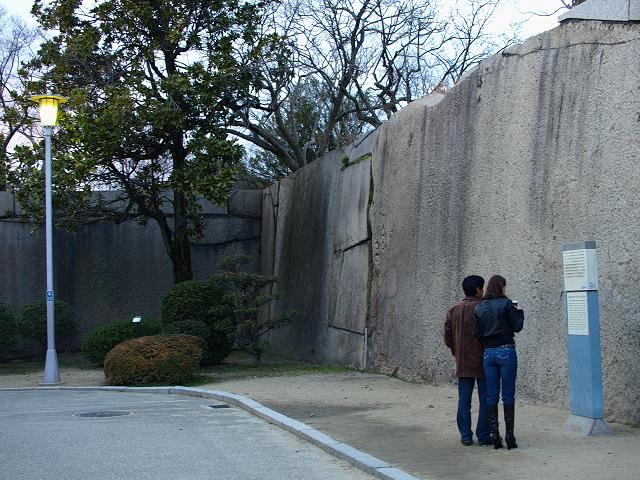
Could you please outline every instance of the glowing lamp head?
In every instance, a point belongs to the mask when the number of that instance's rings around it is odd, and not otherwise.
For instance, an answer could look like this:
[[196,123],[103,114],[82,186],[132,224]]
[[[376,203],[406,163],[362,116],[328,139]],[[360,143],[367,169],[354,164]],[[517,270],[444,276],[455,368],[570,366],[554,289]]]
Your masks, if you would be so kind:
[[39,110],[41,122],[41,125],[47,127],[52,127],[57,125],[58,107],[60,103],[64,103],[67,99],[64,97],[57,95],[40,95],[36,96],[32,96],[31,100],[39,104]]

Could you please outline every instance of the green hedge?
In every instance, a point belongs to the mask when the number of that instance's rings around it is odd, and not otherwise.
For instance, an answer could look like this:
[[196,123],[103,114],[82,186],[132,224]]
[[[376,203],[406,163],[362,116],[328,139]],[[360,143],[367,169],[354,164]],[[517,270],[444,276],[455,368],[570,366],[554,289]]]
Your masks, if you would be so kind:
[[133,385],[150,383],[168,385],[179,385],[191,379],[197,371],[205,347],[203,339],[189,335],[157,335],[142,337],[128,340],[114,347],[106,356],[104,362],[104,371],[107,385]]
[[161,321],[163,333],[180,333],[198,336],[206,340],[207,347],[203,359],[203,365],[211,365],[219,363],[229,355],[233,346],[235,335],[235,324],[233,318],[233,303],[225,289],[219,283],[208,281],[186,281],[175,285],[168,291],[162,301]]
[[[19,334],[29,339],[37,341],[46,348],[47,336],[46,301],[35,301],[21,307],[18,313],[16,321],[17,330]],[[55,330],[56,340],[72,334],[75,328],[73,320],[71,307],[67,304],[61,301],[54,301]]]
[[7,354],[10,349],[15,345],[16,333],[16,326],[13,312],[9,305],[0,302],[0,358]]
[[135,323],[130,320],[118,320],[98,327],[85,337],[82,344],[81,349],[83,356],[96,363],[102,365],[107,354],[112,348],[124,341],[129,339],[158,334],[161,332],[161,326],[159,321],[144,318],[141,322]]

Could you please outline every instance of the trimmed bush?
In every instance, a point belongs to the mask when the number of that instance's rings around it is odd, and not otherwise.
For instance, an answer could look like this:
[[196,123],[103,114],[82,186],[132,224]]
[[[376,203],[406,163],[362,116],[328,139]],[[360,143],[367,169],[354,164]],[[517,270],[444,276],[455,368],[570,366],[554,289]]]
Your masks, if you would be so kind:
[[161,332],[161,327],[160,322],[152,319],[143,319],[140,323],[135,323],[130,320],[121,320],[112,322],[98,327],[85,337],[82,344],[81,349],[83,356],[96,363],[102,365],[107,354],[113,347],[129,339],[158,334]]
[[192,378],[197,371],[205,345],[203,339],[189,335],[157,335],[136,338],[128,340],[114,347],[106,356],[104,362],[104,371],[107,385],[129,385],[153,383],[168,385],[178,385]]
[[[46,301],[35,301],[23,306],[18,313],[16,323],[18,333],[26,338],[37,341],[46,348],[47,336]],[[74,330],[74,326],[71,307],[66,303],[59,301],[54,301],[55,331],[56,339],[71,335]]]
[[175,285],[168,291],[162,301],[161,321],[163,333],[180,333],[198,336],[206,340],[207,347],[203,357],[202,365],[211,365],[218,364],[230,354],[234,341],[235,326],[233,318],[233,303],[226,291],[219,283],[208,281],[186,281]]
[[3,357],[15,344],[16,330],[15,319],[10,306],[0,302],[0,357]]

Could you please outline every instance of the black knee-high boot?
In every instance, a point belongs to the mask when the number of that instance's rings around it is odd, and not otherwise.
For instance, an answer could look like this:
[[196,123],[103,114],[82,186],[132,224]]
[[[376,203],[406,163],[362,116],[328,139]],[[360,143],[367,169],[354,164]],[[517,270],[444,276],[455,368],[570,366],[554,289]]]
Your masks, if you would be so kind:
[[517,448],[516,439],[514,435],[514,428],[515,410],[514,405],[504,405],[504,415],[506,431],[505,437],[505,441],[508,449]]
[[503,448],[502,440],[499,434],[498,405],[488,405],[487,407],[489,428],[490,430],[491,440],[493,444],[495,449]]

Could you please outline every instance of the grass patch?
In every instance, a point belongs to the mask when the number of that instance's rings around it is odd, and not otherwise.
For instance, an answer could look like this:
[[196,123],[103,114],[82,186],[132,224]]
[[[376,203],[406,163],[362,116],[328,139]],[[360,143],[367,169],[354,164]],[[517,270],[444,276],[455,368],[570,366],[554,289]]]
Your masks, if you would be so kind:
[[[0,375],[16,375],[36,373],[44,371],[45,358],[39,359],[35,359],[29,358],[17,360],[0,362]],[[91,370],[102,370],[100,367],[93,364],[78,353],[59,353],[58,358],[59,368],[75,368]]]
[[[242,352],[233,352],[222,364],[200,369],[197,376],[192,381],[185,384],[185,386],[196,386],[233,380],[256,378],[286,376],[297,376],[313,374],[334,374],[357,371],[353,368],[316,364],[292,360],[272,354],[264,354],[263,359],[263,364],[260,368],[255,366],[253,357]],[[44,359],[32,360],[32,359],[8,362],[0,362],[0,376],[4,376],[39,373],[44,371]],[[58,359],[61,370],[65,368],[72,368],[92,370],[102,373],[102,368],[93,364],[79,354],[59,354]]]
[[259,367],[254,366],[252,357],[240,352],[233,352],[223,364],[201,369],[198,376],[186,386],[196,386],[205,384],[244,379],[283,376],[296,376],[312,374],[332,374],[356,371],[352,368],[317,364],[296,361],[268,354],[263,357],[263,365]]

